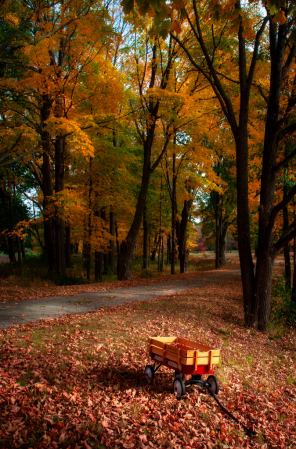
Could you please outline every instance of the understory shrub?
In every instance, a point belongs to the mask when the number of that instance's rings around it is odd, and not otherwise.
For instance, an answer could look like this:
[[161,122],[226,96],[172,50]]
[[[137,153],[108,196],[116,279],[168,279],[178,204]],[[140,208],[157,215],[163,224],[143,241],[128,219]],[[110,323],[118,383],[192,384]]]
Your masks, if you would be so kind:
[[273,288],[272,301],[271,322],[278,324],[285,324],[289,325],[296,326],[296,303],[292,301],[292,292],[290,287],[286,285],[285,276],[280,276],[275,278]]

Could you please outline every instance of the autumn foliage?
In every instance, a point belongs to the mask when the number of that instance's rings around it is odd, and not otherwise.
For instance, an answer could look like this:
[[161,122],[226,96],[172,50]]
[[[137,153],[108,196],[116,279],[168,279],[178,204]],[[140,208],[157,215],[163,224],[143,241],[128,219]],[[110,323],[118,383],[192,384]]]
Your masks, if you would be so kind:
[[[189,253],[197,241],[196,222],[203,221],[202,228],[214,242],[217,268],[224,266],[227,237],[230,233],[238,242],[241,264],[246,325],[266,331],[269,322],[272,269],[274,260],[280,251],[285,251],[287,285],[295,304],[296,274],[292,280],[288,247],[296,235],[294,198],[296,191],[294,172],[295,93],[294,6],[284,2],[186,1],[138,1],[107,2],[84,0],[52,3],[45,1],[24,4],[6,0],[3,4],[1,44],[0,97],[0,196],[3,213],[0,221],[2,249],[8,254],[12,263],[22,264],[29,246],[43,254],[47,264],[49,278],[61,284],[69,274],[74,256],[81,253],[87,281],[101,281],[106,274],[116,275],[120,281],[132,279],[132,258],[143,257],[143,276],[149,274],[149,262],[157,257],[159,272],[167,264],[175,274],[177,260],[182,274],[188,271]],[[254,271],[253,252],[259,261]]]

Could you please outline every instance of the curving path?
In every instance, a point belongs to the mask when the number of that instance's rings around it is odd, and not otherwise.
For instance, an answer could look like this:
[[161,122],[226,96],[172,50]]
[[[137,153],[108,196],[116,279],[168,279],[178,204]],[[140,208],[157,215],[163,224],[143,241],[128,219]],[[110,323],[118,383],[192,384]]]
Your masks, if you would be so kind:
[[38,299],[23,300],[18,303],[13,302],[0,304],[0,328],[7,328],[19,324],[25,324],[29,322],[35,322],[41,319],[57,318],[67,314],[80,314],[89,312],[100,308],[104,308],[114,306],[133,301],[144,301],[152,299],[158,296],[166,296],[194,288],[199,288],[208,285],[228,281],[235,280],[240,277],[240,269],[233,270],[209,271],[210,272],[197,273],[196,277],[192,278],[173,279],[169,282],[162,282],[150,285],[144,285],[127,288],[121,288],[104,291],[79,293],[69,296],[54,296]]

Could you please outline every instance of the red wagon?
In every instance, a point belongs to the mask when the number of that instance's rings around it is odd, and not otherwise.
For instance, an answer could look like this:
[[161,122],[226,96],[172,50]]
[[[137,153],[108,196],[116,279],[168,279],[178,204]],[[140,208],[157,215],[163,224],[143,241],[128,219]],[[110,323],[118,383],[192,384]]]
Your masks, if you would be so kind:
[[[154,366],[148,364],[145,368],[145,375],[147,379],[153,378],[156,372],[162,365],[175,370],[175,377],[173,385],[173,389],[174,393],[178,399],[185,394],[185,388],[192,385],[197,385],[210,390],[213,394],[217,394],[219,390],[219,384],[218,380],[213,374],[214,366],[219,363],[220,353],[220,349],[215,349],[205,345],[176,337],[150,337],[148,340],[148,351],[149,355],[154,362]],[[206,381],[202,380],[202,374],[209,374]],[[191,379],[184,381],[186,375],[191,374]]]

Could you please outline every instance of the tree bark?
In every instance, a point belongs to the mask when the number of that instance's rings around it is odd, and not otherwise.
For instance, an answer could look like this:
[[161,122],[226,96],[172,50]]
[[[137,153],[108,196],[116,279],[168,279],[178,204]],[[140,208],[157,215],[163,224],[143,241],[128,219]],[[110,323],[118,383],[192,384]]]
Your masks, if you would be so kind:
[[70,268],[71,266],[71,228],[68,224],[65,228],[65,258],[66,268]]
[[[97,250],[95,250],[95,282],[101,282],[102,280],[103,261],[103,253]],[[94,216],[99,217],[101,216],[101,211],[99,210],[95,210],[94,212]]]
[[117,220],[115,220],[115,224],[116,240],[117,255],[117,259],[119,258],[120,250],[119,237],[118,233],[118,229]]
[[14,237],[12,236],[7,236],[8,246],[8,253],[10,261],[10,263],[16,263],[15,248],[14,241]]
[[214,198],[215,223],[215,268],[218,269],[226,264],[226,246],[227,232],[230,224],[226,220],[223,216],[223,197],[217,192],[213,192],[212,194]]
[[167,264],[168,266],[171,262],[171,239],[169,235],[167,238]]
[[[176,172],[176,155],[174,151],[173,156],[173,165],[172,192],[171,204],[172,206],[172,212],[171,233],[172,237],[171,258],[171,275],[175,274],[175,266],[176,244],[176,215],[177,211],[176,186],[177,177]],[[175,138],[174,141],[175,143]]]
[[230,225],[225,219],[222,219],[219,242],[218,241],[219,249],[219,254],[218,267],[216,268],[219,268],[226,264],[226,247],[227,235],[228,229]]
[[[248,168],[248,124],[249,102],[249,86],[247,82],[247,77],[246,44],[244,36],[244,28],[241,21],[239,28],[239,67],[240,89],[240,102],[239,125],[235,136],[236,140],[236,156],[237,178],[237,214],[238,244],[243,290],[245,322],[250,326],[252,322],[252,308],[253,298],[254,276],[251,248],[249,217],[249,207]],[[240,11],[240,2],[237,2],[238,6]]]
[[178,247],[180,266],[180,273],[188,273],[188,260],[189,252],[186,247],[187,243],[187,227],[190,209],[192,204],[192,200],[185,200],[184,203],[182,212],[181,217],[181,222],[177,224]]
[[55,237],[55,236],[52,200],[53,190],[52,177],[50,161],[50,138],[49,134],[46,130],[46,122],[49,117],[52,103],[48,96],[44,94],[41,112],[42,129],[41,133],[43,154],[42,156],[43,160],[42,167],[42,185],[41,185],[43,193],[43,206],[44,240],[45,254],[48,264],[48,270],[50,276],[56,269]]
[[[104,264],[103,273],[105,276],[108,272],[109,264],[109,255],[108,253],[104,253],[103,256],[103,260]],[[106,223],[107,221],[107,217],[105,208],[102,208],[101,211],[101,217]]]
[[20,239],[18,235],[16,238],[17,242],[17,246],[18,258],[18,263],[19,267],[22,267],[22,257],[21,252]]
[[[285,271],[285,278],[286,286],[289,290],[291,287],[291,271],[290,252],[290,246],[286,245],[284,248]],[[287,230],[288,224],[288,212],[287,208],[283,208],[283,231]]]
[[149,262],[148,243],[148,233],[149,235],[148,229],[147,216],[147,212],[146,203],[145,205],[143,215],[143,264],[142,268],[147,270],[148,268],[149,270]]
[[220,267],[220,245],[221,225],[221,219],[220,208],[218,207],[217,200],[220,201],[220,196],[218,192],[214,192],[215,197],[216,195],[215,210],[215,269],[221,268]]
[[296,237],[294,237],[293,248],[293,284],[291,298],[293,304],[296,305]]
[[26,256],[25,252],[24,243],[23,239],[22,238],[20,242],[21,246],[21,251],[23,260],[25,260]]
[[252,324],[260,330],[266,331],[270,315],[270,300],[272,273],[272,266],[277,253],[277,250],[273,242],[273,224],[272,214],[274,207],[274,199],[276,176],[276,172],[278,140],[278,135],[279,129],[278,124],[279,108],[282,80],[282,70],[286,39],[286,25],[279,26],[278,34],[276,36],[276,26],[270,18],[271,71],[270,88],[265,129],[261,183],[261,190],[259,212],[258,252],[254,293],[254,304],[252,314]]
[[102,280],[102,272],[103,260],[103,256],[102,252],[96,251],[95,252],[95,282],[101,282]]
[[[64,239],[65,229],[64,220],[60,216],[59,210],[56,207],[55,226],[55,238],[56,260],[56,264],[57,274],[61,275],[65,274],[66,267],[65,258],[65,246]],[[63,137],[57,136],[55,142],[55,192],[56,194],[63,191],[64,187],[64,160],[65,138]]]
[[125,240],[121,243],[120,248],[120,254],[118,260],[117,271],[118,279],[121,280],[127,279],[131,279],[132,254],[138,235],[142,221],[142,218],[145,205],[149,182],[150,176],[150,151],[149,154],[149,164],[148,161],[148,154],[144,159],[144,163],[142,181],[140,192],[137,203],[134,218],[131,227]]
[[[114,273],[116,272],[115,265],[115,244],[114,240],[110,240],[109,245],[110,245],[109,258],[109,267],[113,274]],[[110,233],[114,238],[115,236],[115,212],[111,212],[110,210],[110,230],[109,228]]]
[[[285,271],[285,278],[286,286],[289,290],[291,287],[291,273],[290,252],[290,248],[287,244],[284,248]],[[288,229],[289,225],[289,221],[288,208],[284,206],[283,211],[283,233]],[[286,165],[284,169],[284,178],[283,195],[283,199],[285,198],[288,192],[286,177],[289,173],[288,172],[288,165]],[[287,145],[285,145],[285,157],[287,157],[288,156]]]

